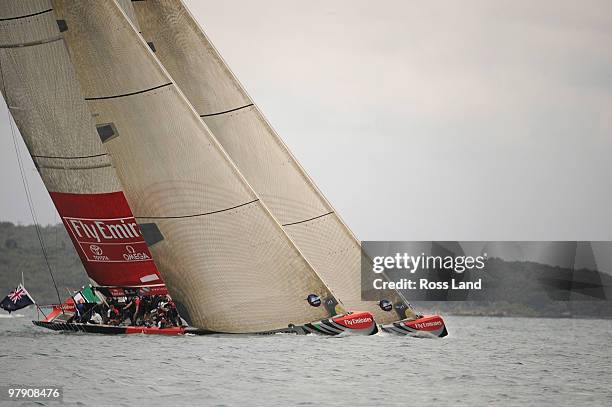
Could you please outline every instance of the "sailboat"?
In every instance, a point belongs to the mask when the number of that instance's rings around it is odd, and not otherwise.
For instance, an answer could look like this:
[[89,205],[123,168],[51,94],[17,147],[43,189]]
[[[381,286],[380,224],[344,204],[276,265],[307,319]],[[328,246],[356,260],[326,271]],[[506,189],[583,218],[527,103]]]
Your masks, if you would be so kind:
[[282,332],[336,334],[347,332],[371,334],[377,331],[371,312],[349,312],[277,219],[152,52],[151,45],[144,42],[129,19],[135,15],[130,2],[121,2],[127,13],[113,1],[106,2],[42,1],[6,1],[0,7],[0,29],[4,33],[1,48],[3,94],[90,278],[107,293],[157,292],[171,292],[182,316],[191,325],[166,332],[145,332],[146,328],[93,326],[65,322],[64,310],[36,324],[53,329],[108,333],[259,333]]
[[[181,314],[198,332],[255,333],[282,331],[307,332],[315,326],[329,324],[326,334],[336,334],[346,331],[371,333],[377,329],[370,314],[357,312],[347,313],[277,224],[164,71],[150,54],[115,2],[56,2],[52,7],[46,2],[4,2],[3,25],[6,43],[2,44],[3,58],[3,93],[56,206],[92,279],[110,285],[113,272],[130,290],[146,280],[162,281],[150,271],[153,264],[171,284],[171,290]],[[97,55],[79,53],[84,42],[86,50],[96,50],[115,59],[134,53],[135,60],[113,63],[112,68],[130,69],[108,76],[104,66],[98,67]],[[38,322],[48,328],[68,330],[75,327],[64,319]],[[128,88],[143,86],[148,89],[147,81],[162,81],[162,86],[152,86],[157,92],[131,92]],[[124,262],[131,266],[138,262],[138,281],[128,281]],[[117,113],[113,107],[121,111],[114,122],[103,121],[102,113]],[[103,144],[118,145],[118,150],[108,148],[113,157],[114,170],[106,148],[95,150]],[[123,192],[108,174],[118,173],[124,187]],[[143,214],[136,220],[124,211],[131,208]],[[100,330],[107,327],[75,326],[78,330]],[[104,24],[110,21],[117,25],[118,31],[108,30]],[[94,110],[95,123],[88,123],[93,116],[81,106]],[[131,140],[145,135],[149,137],[147,143]],[[172,150],[167,147],[175,142],[182,148]],[[88,96],[108,91],[111,96]],[[99,18],[93,15],[108,15],[108,20]],[[125,50],[112,47],[124,44]],[[74,118],[83,119],[74,125]],[[31,73],[26,79],[22,72]]]
[[439,316],[431,316],[420,321],[410,304],[399,293],[380,299],[379,303],[362,300],[361,261],[369,261],[362,250],[359,241],[317,187],[267,120],[228,66],[198,23],[181,0],[149,0],[132,3],[134,9],[125,13],[137,16],[135,24],[159,60],[185,94],[205,123],[261,199],[266,203],[272,214],[326,283],[349,309],[359,309],[370,312],[385,331],[403,334],[413,333],[421,323],[436,328],[431,331],[439,335],[447,334],[443,321]]

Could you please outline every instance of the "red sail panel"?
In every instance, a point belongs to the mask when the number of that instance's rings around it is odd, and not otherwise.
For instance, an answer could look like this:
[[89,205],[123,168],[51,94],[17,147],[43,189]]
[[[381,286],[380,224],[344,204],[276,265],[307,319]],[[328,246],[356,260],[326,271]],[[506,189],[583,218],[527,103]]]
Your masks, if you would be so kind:
[[92,279],[99,285],[108,286],[131,286],[159,284],[163,282],[137,223],[122,191],[109,193],[95,194],[80,194],[49,192],[88,275]]

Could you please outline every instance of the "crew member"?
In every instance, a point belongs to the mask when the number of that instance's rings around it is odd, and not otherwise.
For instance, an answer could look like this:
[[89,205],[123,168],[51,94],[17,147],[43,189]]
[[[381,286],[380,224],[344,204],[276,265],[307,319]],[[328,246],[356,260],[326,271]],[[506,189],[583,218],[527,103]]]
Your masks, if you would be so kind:
[[82,322],[81,318],[82,319],[85,313],[84,299],[80,298],[75,306],[75,314],[74,318],[75,322]]

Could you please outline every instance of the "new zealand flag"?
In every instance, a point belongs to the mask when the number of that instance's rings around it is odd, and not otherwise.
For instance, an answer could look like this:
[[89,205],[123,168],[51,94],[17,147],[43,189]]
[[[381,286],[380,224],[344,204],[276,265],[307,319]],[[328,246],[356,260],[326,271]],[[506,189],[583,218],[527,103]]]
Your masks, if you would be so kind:
[[34,301],[25,288],[21,284],[15,289],[7,296],[0,302],[0,308],[1,308],[9,312],[15,311],[26,307],[30,305],[34,304]]

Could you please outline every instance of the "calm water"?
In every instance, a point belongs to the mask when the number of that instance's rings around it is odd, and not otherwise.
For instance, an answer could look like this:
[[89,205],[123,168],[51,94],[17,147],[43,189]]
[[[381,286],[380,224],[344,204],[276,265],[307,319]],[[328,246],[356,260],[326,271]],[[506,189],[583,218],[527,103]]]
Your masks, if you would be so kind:
[[[64,385],[66,405],[187,405],[326,405],[401,406],[438,405],[471,406],[499,405],[612,406],[612,321],[592,320],[446,317],[451,336],[443,339],[421,339],[392,336],[330,338],[326,337],[282,335],[255,337],[203,337],[107,336],[56,333],[32,326],[27,318],[0,319],[0,380],[2,384],[37,384]],[[7,406],[20,404],[6,401]]]

